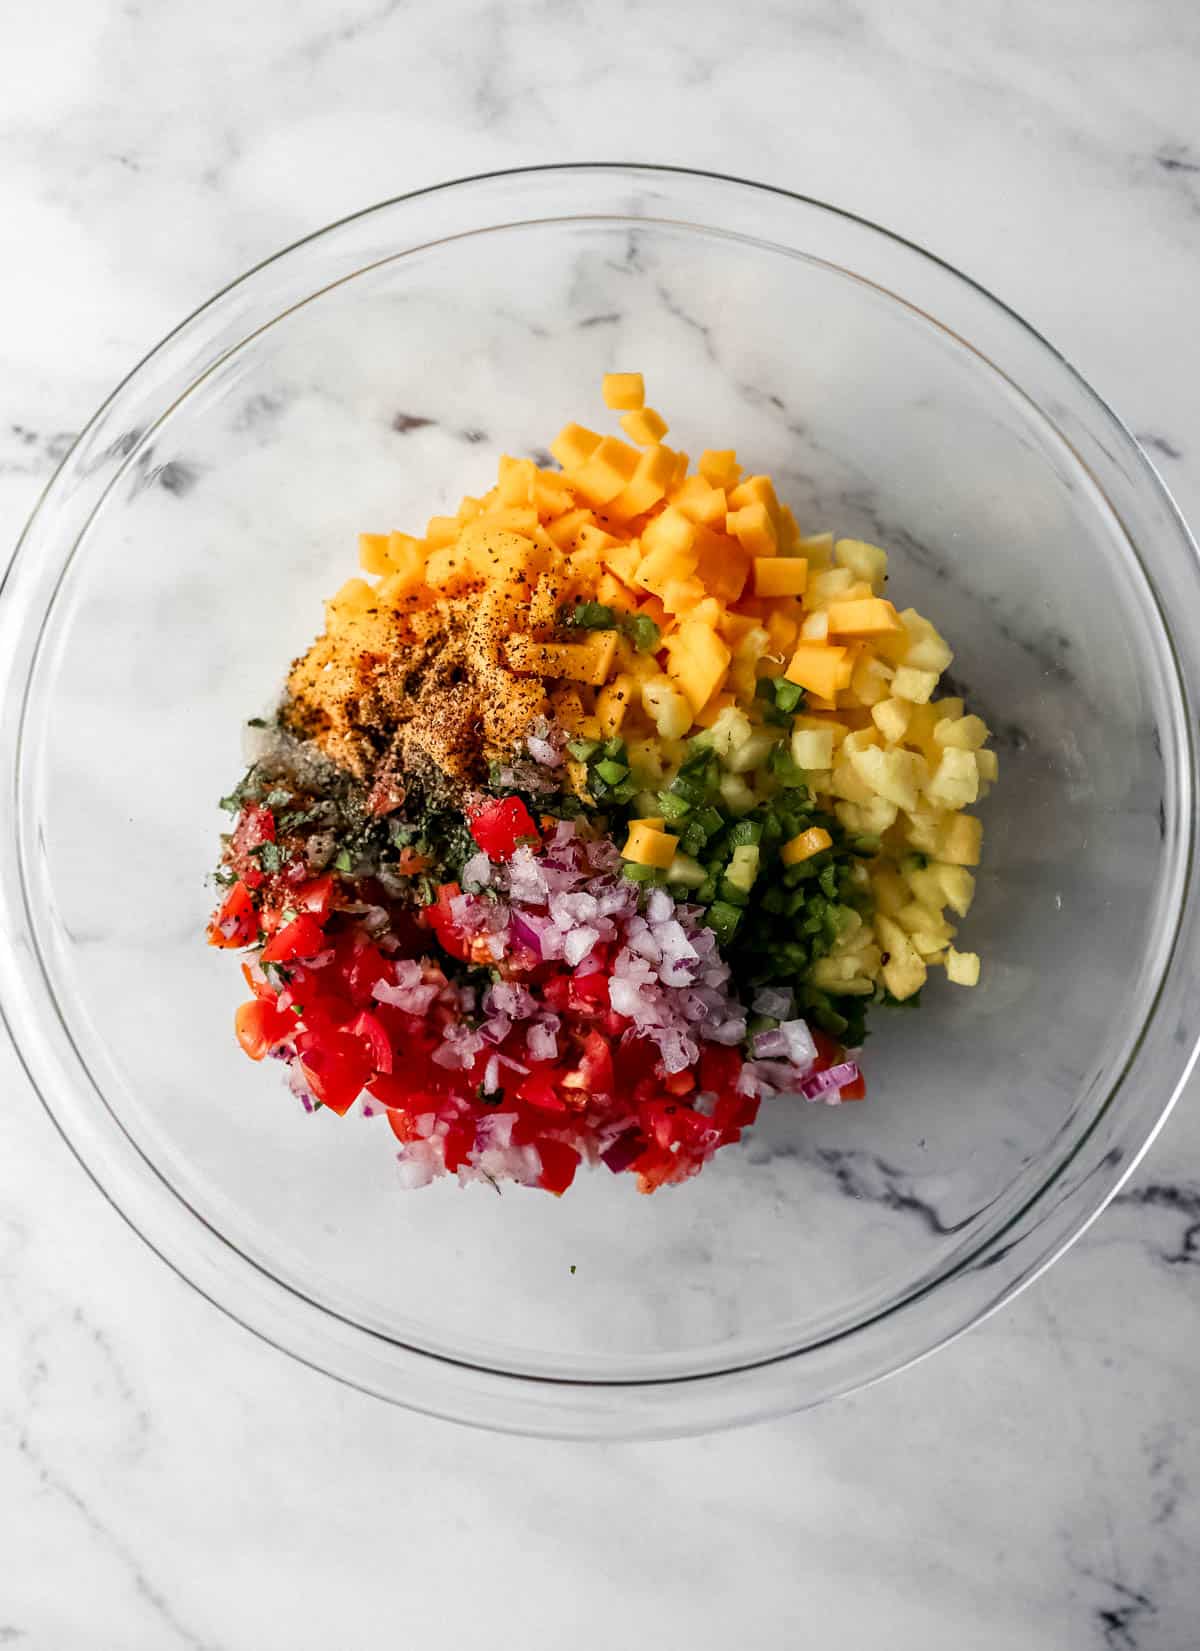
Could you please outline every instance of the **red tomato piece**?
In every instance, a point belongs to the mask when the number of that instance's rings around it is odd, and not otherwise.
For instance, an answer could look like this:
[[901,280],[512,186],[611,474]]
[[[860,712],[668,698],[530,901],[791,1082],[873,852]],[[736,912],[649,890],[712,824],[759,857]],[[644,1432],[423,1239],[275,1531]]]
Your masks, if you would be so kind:
[[324,924],[332,909],[335,890],[335,884],[332,876],[326,875],[317,879],[305,882],[295,889],[291,897],[290,904],[300,912],[307,912],[314,916],[319,923]]
[[469,829],[476,843],[491,860],[506,861],[511,858],[521,840],[525,839],[540,843],[538,828],[526,805],[517,796],[490,801],[475,812],[469,822]]
[[580,1153],[564,1143],[548,1139],[540,1139],[535,1142],[542,1164],[539,1186],[557,1196],[561,1196],[572,1183],[580,1161]]
[[444,950],[451,955],[463,961],[469,958],[469,943],[461,932],[450,909],[451,902],[463,892],[457,883],[448,883],[439,886],[436,902],[424,908],[422,913],[425,923],[433,930]]
[[584,1087],[593,1095],[612,1095],[615,1086],[614,1066],[611,1048],[601,1032],[592,1031],[587,1035],[579,1068]]
[[377,1073],[390,1074],[393,1069],[393,1050],[385,1029],[375,1015],[364,1009],[350,1022],[347,1031],[365,1044],[372,1066]]
[[287,962],[313,956],[324,948],[324,936],[321,926],[310,913],[303,913],[276,933],[263,949],[262,958],[263,962]]
[[302,1070],[314,1096],[337,1115],[345,1115],[371,1075],[366,1057],[357,1041],[335,1033],[330,1038],[314,1040],[301,1055]]
[[515,1091],[518,1099],[543,1110],[565,1112],[566,1106],[556,1086],[563,1076],[560,1070],[550,1066],[534,1067],[525,1077]]
[[860,1070],[859,1076],[848,1083],[841,1086],[839,1094],[842,1101],[855,1101],[865,1099],[867,1092],[865,1079]]
[[677,1169],[677,1161],[672,1151],[653,1143],[631,1163],[630,1169],[638,1178],[639,1192],[651,1193],[674,1177]]
[[475,1126],[473,1120],[469,1119],[452,1124],[443,1138],[443,1146],[446,1168],[452,1174],[466,1160],[475,1143]]
[[702,1048],[699,1069],[701,1090],[720,1093],[733,1088],[741,1071],[743,1059],[736,1049],[707,1042]]
[[222,948],[239,948],[252,944],[258,934],[258,919],[251,893],[245,882],[239,879],[230,890],[210,923],[207,936],[209,944]]
[[295,1033],[297,1017],[281,1011],[271,1002],[256,997],[240,1005],[235,1014],[235,1030],[238,1041],[243,1050],[252,1060],[259,1061],[275,1047]]

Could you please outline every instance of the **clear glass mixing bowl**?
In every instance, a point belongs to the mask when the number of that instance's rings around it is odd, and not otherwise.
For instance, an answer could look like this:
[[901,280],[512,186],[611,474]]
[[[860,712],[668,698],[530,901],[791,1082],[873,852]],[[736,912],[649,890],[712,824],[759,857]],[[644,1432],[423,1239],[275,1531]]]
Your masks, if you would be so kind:
[[[469,180],[397,200],[334,226],[249,273],[179,328],[115,391],[63,464],[25,533],[0,604],[4,792],[0,982],[5,1018],[49,1111],[94,1179],[151,1246],[215,1302],[283,1349],[386,1398],[492,1427],[595,1436],[680,1433],[807,1405],[900,1367],[986,1314],[1062,1250],[1120,1185],[1162,1120],[1194,1057],[1198,943],[1193,876],[1198,580],[1196,551],[1157,476],[1126,430],[1053,349],[973,283],[909,244],[827,206],[735,180],[647,167],[546,168]],[[609,368],[640,368],[683,448],[730,444],[781,482],[806,532],[829,527],[891,547],[895,593],[935,617],[958,651],[953,675],[997,732],[1003,780],[986,805],[987,857],[967,935],[987,961],[977,992],[929,989],[921,1013],[881,1012],[869,1047],[870,1101],[838,1110],[780,1101],[697,1181],[648,1199],[603,1171],[582,1176],[566,1199],[446,1183],[400,1192],[385,1121],[302,1115],[277,1078],[240,1055],[230,1025],[242,983],[232,960],[202,944],[223,794],[239,774],[242,719],[272,708],[287,664],[321,625],[321,599],[354,569],[357,530],[415,524],[485,486],[500,452],[536,453],[568,417],[599,417],[598,378]]]

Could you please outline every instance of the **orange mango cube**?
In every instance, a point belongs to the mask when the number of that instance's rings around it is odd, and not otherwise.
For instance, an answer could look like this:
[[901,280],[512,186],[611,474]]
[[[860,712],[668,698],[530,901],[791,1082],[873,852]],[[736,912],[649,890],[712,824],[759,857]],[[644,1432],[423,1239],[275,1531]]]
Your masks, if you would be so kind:
[[635,410],[644,407],[644,378],[640,372],[630,373],[607,373],[602,379],[602,393],[606,406],[615,410]]
[[786,678],[828,702],[835,702],[838,682],[848,651],[845,647],[806,643],[801,643],[796,649],[785,673]]
[[849,638],[869,638],[902,631],[903,627],[892,603],[885,599],[869,596],[846,600],[833,601],[827,605],[830,635]]
[[769,598],[803,595],[807,585],[808,563],[802,557],[757,557],[754,562],[754,589],[757,596]]

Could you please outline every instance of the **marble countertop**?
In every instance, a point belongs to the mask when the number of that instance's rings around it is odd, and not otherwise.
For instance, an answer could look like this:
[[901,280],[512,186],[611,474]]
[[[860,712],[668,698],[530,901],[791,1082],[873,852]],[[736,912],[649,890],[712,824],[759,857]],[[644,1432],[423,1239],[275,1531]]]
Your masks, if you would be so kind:
[[[906,1651],[1188,1651],[1200,1644],[1200,1086],[1194,1085],[1134,1179],[1074,1250],[1008,1309],[930,1361],[857,1398],[739,1433],[668,1444],[596,1447],[482,1435],[392,1409],[291,1362],[223,1317],[167,1270],[100,1198],[62,1143],[6,1048],[0,1051],[0,1645],[23,1651],[312,1651],[399,1643],[428,1649],[607,1647],[635,1638],[682,1648],[888,1645]],[[904,233],[978,277],[1060,346],[1137,431],[1193,524],[1200,522],[1200,457],[1192,305],[1200,248],[1200,14],[1190,0],[1064,0],[1053,6],[828,0],[579,5],[538,0],[266,0],[252,9],[169,0],[61,0],[8,19],[0,74],[0,542],[10,546],[56,460],[111,384],[182,315],[255,260],[350,209],[452,175],[547,160],[635,157],[737,172],[825,197]]]

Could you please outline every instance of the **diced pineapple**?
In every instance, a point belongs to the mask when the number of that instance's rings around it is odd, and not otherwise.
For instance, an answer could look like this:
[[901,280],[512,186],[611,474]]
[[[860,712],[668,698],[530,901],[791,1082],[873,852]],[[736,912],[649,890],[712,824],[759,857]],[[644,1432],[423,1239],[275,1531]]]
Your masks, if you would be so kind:
[[958,952],[952,946],[946,954],[945,969],[948,980],[956,984],[972,987],[979,983],[981,967],[979,955],[972,952]]
[[881,973],[888,991],[898,1000],[904,1000],[914,995],[924,985],[927,975],[926,966],[905,932],[894,920],[877,912],[875,922],[876,931],[887,962],[883,963]]
[[973,901],[975,892],[975,880],[971,873],[962,866],[938,862],[930,865],[928,870],[937,880],[943,899],[959,917],[965,917]]
[[873,720],[886,740],[893,744],[898,744],[904,737],[908,727],[912,707],[907,702],[893,697],[881,701],[873,705],[871,712]]
[[943,751],[941,758],[926,788],[926,797],[937,807],[956,810],[969,806],[977,800],[979,775],[974,752],[954,747],[947,747]]
[[718,756],[725,759],[751,736],[752,724],[744,711],[735,706],[722,711],[712,725],[712,745]]
[[[883,750],[873,746],[851,748],[849,759],[858,775],[872,792],[908,811],[916,809],[919,804],[923,765],[922,760],[916,754],[903,749]],[[852,735],[846,742],[847,748],[856,736]]]
[[800,626],[800,639],[805,642],[826,643],[829,635],[829,617],[826,611],[823,610],[806,614]]
[[895,804],[878,795],[873,795],[864,802],[858,803],[840,801],[835,804],[835,812],[845,829],[859,835],[882,835],[895,823],[899,811]]
[[[834,601],[845,599],[846,593],[852,589],[855,582],[854,574],[847,568],[838,567],[825,571],[811,574],[807,594],[807,606],[811,609],[823,607]],[[807,543],[802,540],[802,547]]]
[[870,882],[874,897],[877,911],[894,918],[908,902],[910,892],[899,873],[882,864],[870,871]]
[[850,570],[854,577],[865,581],[877,590],[881,589],[887,576],[888,556],[886,551],[870,543],[852,539],[840,539],[834,548],[834,558],[837,564]]
[[931,670],[923,670],[904,665],[897,670],[892,683],[892,692],[895,697],[919,704],[926,704],[930,700],[938,682],[938,673]]
[[774,747],[780,740],[780,731],[767,728],[754,728],[746,739],[725,758],[725,765],[730,772],[736,774],[751,773],[762,767]]
[[995,782],[999,775],[999,767],[997,754],[989,749],[980,749],[975,752],[975,758],[980,781],[990,784]]
[[865,781],[849,758],[839,755],[831,769],[830,792],[834,796],[856,804],[869,803],[877,794]]
[[834,535],[829,532],[803,536],[799,539],[796,550],[809,561],[811,571],[827,569],[832,561],[834,552]]
[[736,815],[744,814],[756,806],[757,799],[754,792],[742,777],[736,773],[727,772],[722,775],[718,783],[718,789],[723,802],[728,809]]
[[965,867],[978,866],[980,857],[982,838],[982,822],[976,817],[959,813],[940,825],[934,834],[934,844],[927,852],[935,854],[938,860],[952,865]]
[[801,769],[811,771],[831,770],[833,759],[834,737],[832,727],[818,728],[795,728],[791,740],[791,752],[793,759]]
[[989,731],[982,719],[974,715],[952,718],[948,714],[934,726],[933,737],[936,743],[944,747],[953,747],[974,751],[978,750],[988,738]]
[[[854,667],[850,687],[853,694],[861,705],[869,707],[877,704],[890,696],[892,679],[894,674],[893,668],[870,652],[865,650],[859,657]],[[824,615],[813,615],[813,619],[827,617]]]
[[643,709],[663,738],[682,738],[687,732],[693,720],[692,708],[686,696],[665,675],[647,680],[642,684],[641,695]]
[[708,872],[702,864],[687,854],[677,851],[666,871],[666,881],[669,886],[676,886],[692,889],[698,888],[707,880]]
[[953,653],[932,623],[909,607],[898,616],[907,633],[908,643],[903,656],[903,663],[917,670],[929,671],[939,674],[948,669],[953,660]]

